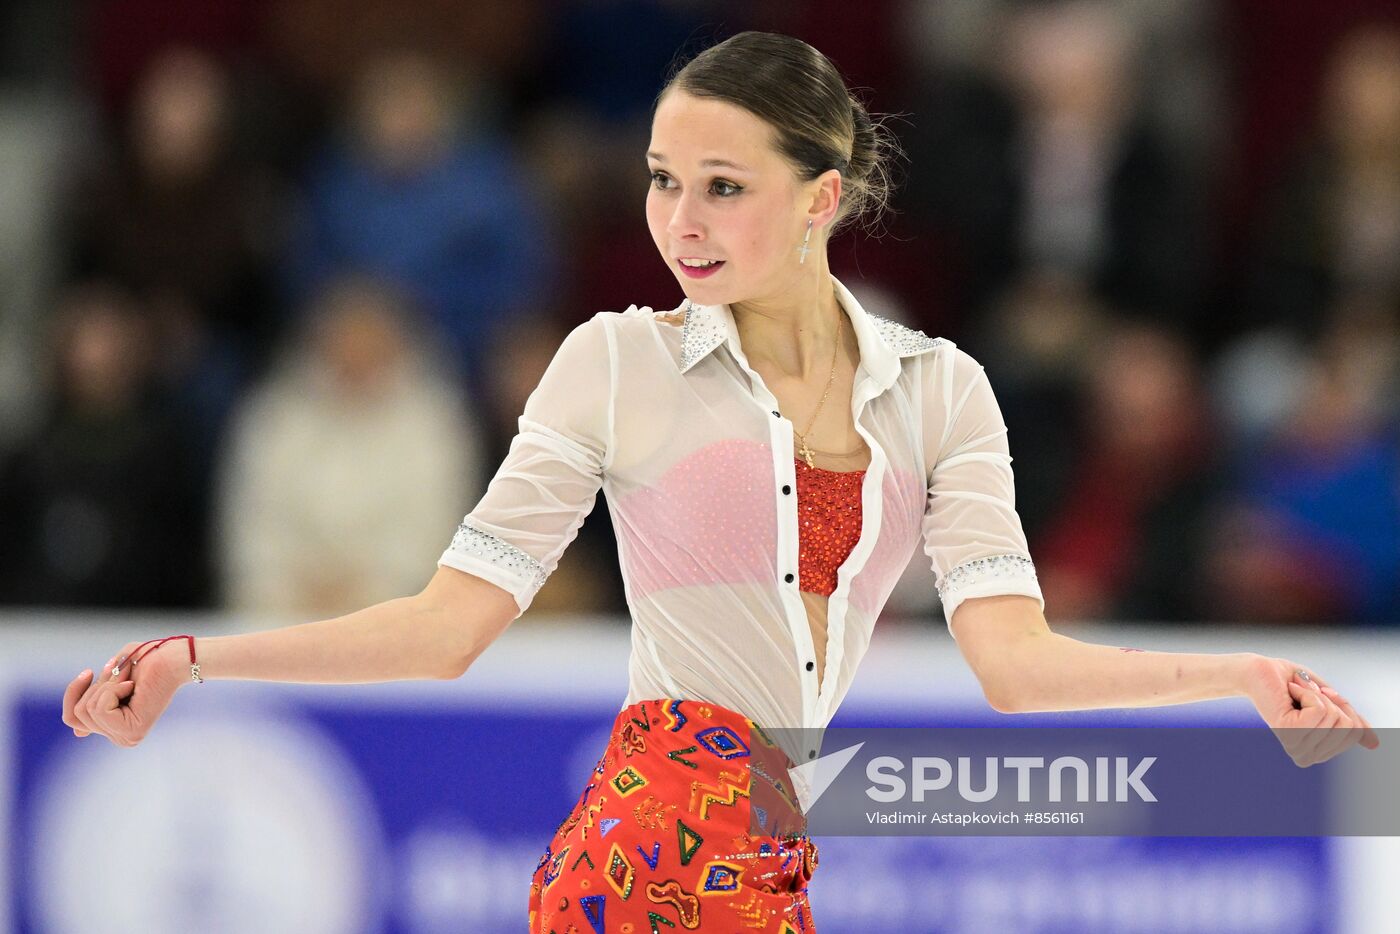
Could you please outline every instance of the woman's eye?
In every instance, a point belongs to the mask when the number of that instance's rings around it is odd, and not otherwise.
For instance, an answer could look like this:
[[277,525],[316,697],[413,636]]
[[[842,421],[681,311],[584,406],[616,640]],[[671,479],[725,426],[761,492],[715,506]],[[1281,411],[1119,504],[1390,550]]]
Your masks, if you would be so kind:
[[[742,187],[726,181],[717,179],[711,183],[710,190],[714,195],[724,198],[732,197],[742,191]],[[670,184],[672,179],[662,171],[650,172],[651,184],[658,190],[671,190],[674,186]]]

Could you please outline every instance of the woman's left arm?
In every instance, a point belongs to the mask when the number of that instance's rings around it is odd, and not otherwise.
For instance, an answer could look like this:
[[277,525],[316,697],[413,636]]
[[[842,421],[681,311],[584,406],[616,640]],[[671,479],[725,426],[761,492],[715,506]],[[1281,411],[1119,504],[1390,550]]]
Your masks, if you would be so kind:
[[1166,653],[1090,644],[1051,632],[1043,614],[1043,601],[1015,505],[1014,482],[1006,425],[982,365],[963,351],[947,343],[924,370],[925,460],[932,465],[922,530],[950,630],[993,708],[1004,713],[1163,706],[1234,696],[1247,696],[1299,766],[1322,762],[1358,742],[1372,749],[1380,743],[1367,722],[1322,679],[1293,661],[1249,653],[1219,654]]
[[1380,745],[1368,722],[1321,677],[1293,661],[1250,653],[1213,654],[1160,652],[1082,642],[1051,631],[1036,600],[1017,594],[966,599],[957,607],[949,628],[993,708],[1005,713],[1164,706],[1234,696],[1249,697],[1269,728],[1336,729],[1319,748],[1318,738],[1289,733],[1280,737],[1300,766],[1323,760],[1358,742],[1370,749]]
[[1190,654],[1158,652],[1087,643],[1050,631],[1036,600],[1021,595],[970,598],[959,605],[950,624],[951,633],[994,709],[1008,713],[1161,706],[1243,695],[1245,674],[1251,659],[1247,654]]

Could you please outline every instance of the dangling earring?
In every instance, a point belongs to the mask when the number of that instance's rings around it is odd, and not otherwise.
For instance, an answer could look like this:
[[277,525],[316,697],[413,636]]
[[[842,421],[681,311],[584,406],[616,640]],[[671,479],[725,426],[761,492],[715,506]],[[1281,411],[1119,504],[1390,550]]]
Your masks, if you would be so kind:
[[798,249],[800,255],[799,264],[805,264],[805,259],[810,250],[808,245],[813,226],[813,220],[809,218],[805,235],[801,245]]

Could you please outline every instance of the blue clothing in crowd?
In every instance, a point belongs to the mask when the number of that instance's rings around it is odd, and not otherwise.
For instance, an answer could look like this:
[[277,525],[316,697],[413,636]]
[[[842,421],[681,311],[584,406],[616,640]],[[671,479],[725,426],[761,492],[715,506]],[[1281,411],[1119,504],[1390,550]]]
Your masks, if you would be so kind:
[[344,146],[330,150],[312,167],[307,185],[306,214],[296,237],[289,271],[295,298],[304,303],[328,278],[347,273],[366,273],[380,277],[404,289],[438,331],[452,357],[468,374],[477,375],[497,326],[513,312],[536,303],[549,289],[556,264],[548,228],[535,195],[515,168],[510,150],[498,141],[479,139],[452,149],[440,159],[408,173],[394,174],[375,164],[358,150]]

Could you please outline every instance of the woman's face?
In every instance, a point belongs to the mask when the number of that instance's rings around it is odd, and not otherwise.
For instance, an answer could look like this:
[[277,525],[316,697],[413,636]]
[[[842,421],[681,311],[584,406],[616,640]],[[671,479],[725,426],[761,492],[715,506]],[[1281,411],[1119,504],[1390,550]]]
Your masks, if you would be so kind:
[[[647,159],[652,178],[646,201],[648,223],[654,243],[689,298],[700,304],[730,304],[780,293],[804,271],[819,268],[815,255],[799,266],[798,249],[821,182],[800,182],[790,163],[772,147],[773,131],[761,118],[735,105],[674,90],[665,94],[655,113]],[[819,249],[827,213],[817,217],[810,244],[813,253]],[[839,186],[839,173],[831,171],[825,183]],[[699,269],[685,262],[717,261]]]

